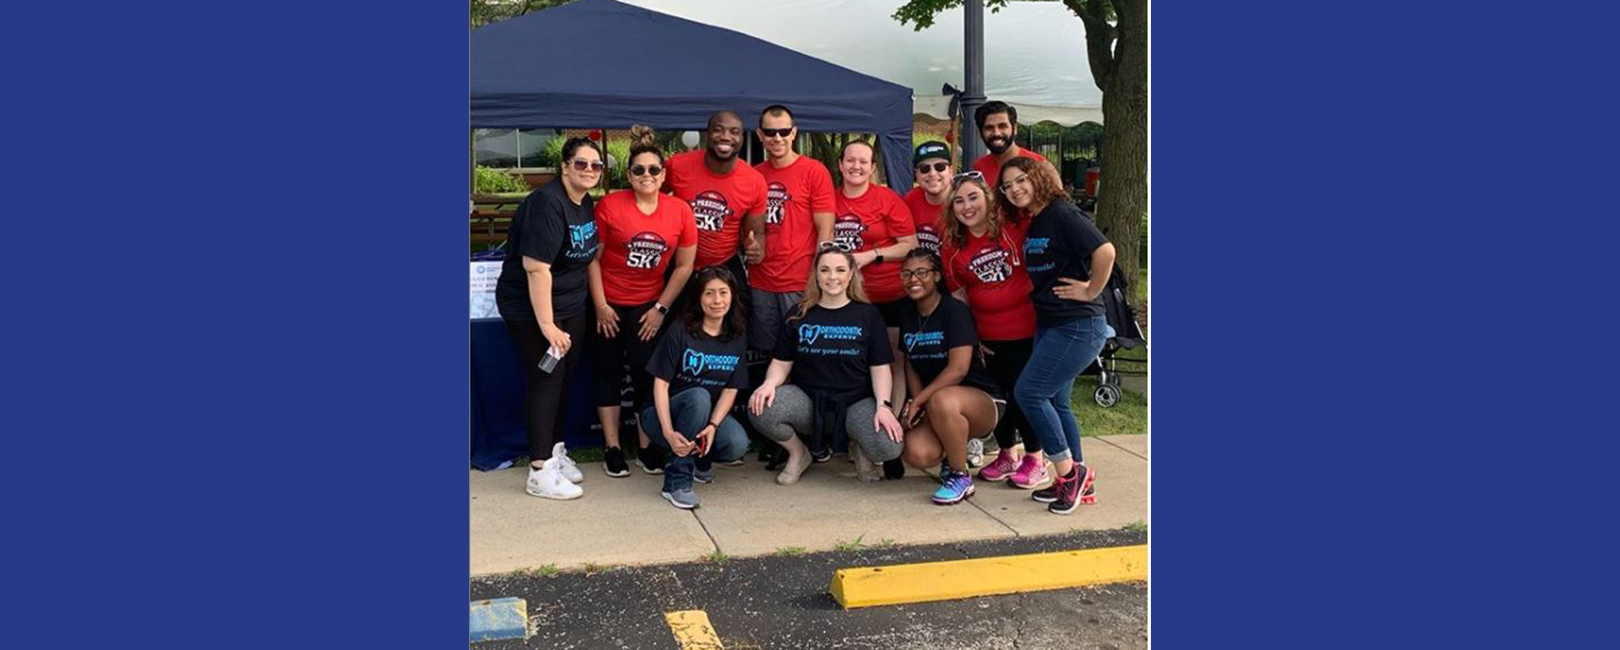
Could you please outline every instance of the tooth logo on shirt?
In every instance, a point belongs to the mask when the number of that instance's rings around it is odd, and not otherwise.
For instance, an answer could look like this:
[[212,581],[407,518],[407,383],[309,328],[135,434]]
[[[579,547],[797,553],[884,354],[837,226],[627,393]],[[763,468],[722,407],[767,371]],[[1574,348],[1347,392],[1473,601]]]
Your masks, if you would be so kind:
[[806,324],[799,327],[799,343],[806,345],[813,344],[819,336],[819,326],[815,325]]
[[684,352],[683,359],[683,372],[692,375],[702,374],[704,367],[704,355],[700,352],[689,348]]
[[690,203],[693,211],[697,229],[708,231],[720,231],[733,213],[725,196],[717,191],[709,190],[699,193]]

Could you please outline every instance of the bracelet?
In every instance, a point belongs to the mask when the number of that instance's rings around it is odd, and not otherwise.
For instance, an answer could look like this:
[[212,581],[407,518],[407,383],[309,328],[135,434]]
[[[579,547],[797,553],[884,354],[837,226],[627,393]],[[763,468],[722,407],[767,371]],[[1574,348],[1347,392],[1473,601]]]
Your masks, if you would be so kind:
[[714,422],[710,422],[708,426],[718,429],[719,423]]
[[669,311],[669,308],[660,302],[655,302],[654,308],[662,314],[667,315]]

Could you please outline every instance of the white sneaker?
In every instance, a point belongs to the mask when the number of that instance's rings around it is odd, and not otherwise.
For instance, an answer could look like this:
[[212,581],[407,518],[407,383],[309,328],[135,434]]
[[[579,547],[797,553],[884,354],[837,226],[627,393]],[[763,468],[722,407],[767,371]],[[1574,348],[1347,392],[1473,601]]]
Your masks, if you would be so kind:
[[564,442],[557,442],[553,449],[552,459],[557,459],[560,463],[558,468],[563,476],[569,481],[576,484],[581,483],[584,477],[582,473],[577,467],[575,461],[568,457],[566,448]]
[[969,467],[977,468],[984,465],[984,440],[975,438],[968,441],[967,446],[966,460]]
[[542,469],[536,470],[531,467],[529,473],[526,486],[526,492],[533,496],[562,500],[579,498],[583,493],[582,488],[568,481],[553,463],[557,461],[555,457],[545,462]]

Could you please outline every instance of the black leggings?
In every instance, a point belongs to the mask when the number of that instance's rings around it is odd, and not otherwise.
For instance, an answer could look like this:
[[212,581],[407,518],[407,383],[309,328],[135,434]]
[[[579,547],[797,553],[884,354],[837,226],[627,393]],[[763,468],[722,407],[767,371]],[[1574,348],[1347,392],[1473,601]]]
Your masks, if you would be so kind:
[[638,413],[644,406],[652,404],[651,393],[652,378],[646,367],[658,344],[660,331],[649,341],[640,341],[641,317],[653,308],[654,301],[635,306],[611,306],[618,318],[618,334],[611,338],[605,337],[593,327],[592,334],[595,386],[595,405],[600,407],[621,405],[625,383],[624,365],[628,364],[631,383],[634,393],[632,402]]
[[578,360],[585,354],[588,316],[583,312],[557,321],[556,325],[571,337],[571,349],[550,373],[540,370],[538,366],[551,344],[544,336],[534,316],[530,315],[504,320],[518,350],[525,369],[527,387],[524,402],[525,418],[531,461],[549,460],[554,443],[564,438],[563,428],[566,409],[562,403],[562,397]]
[[[1003,395],[1010,396],[1014,394],[1014,389],[1021,371],[1028,361],[1032,352],[1033,338],[1008,341],[982,341],[993,354],[986,356],[986,365],[991,376],[1001,388]],[[1040,452],[1041,443],[1015,400],[1008,399],[1006,416],[1001,418],[995,429],[995,437],[1000,448],[1005,449],[1016,445],[1021,435],[1026,452]]]

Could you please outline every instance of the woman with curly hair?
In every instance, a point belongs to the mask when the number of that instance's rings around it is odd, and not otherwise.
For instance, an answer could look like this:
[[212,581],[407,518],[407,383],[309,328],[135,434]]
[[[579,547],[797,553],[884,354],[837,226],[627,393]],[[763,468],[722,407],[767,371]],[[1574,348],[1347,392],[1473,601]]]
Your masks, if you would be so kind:
[[1094,503],[1094,470],[1081,462],[1079,427],[1069,407],[1074,378],[1094,360],[1111,334],[1099,296],[1107,284],[1115,256],[1114,246],[1067,197],[1055,169],[1049,163],[1016,157],[1002,165],[996,195],[1003,217],[1012,221],[1020,210],[1031,215],[1024,241],[1023,260],[1033,286],[1030,295],[1037,321],[1032,353],[1015,386],[1014,397],[1028,419],[1057,475],[1051,487],[1033,492],[1032,499],[1048,504],[1049,513],[1070,514],[1079,503]]

